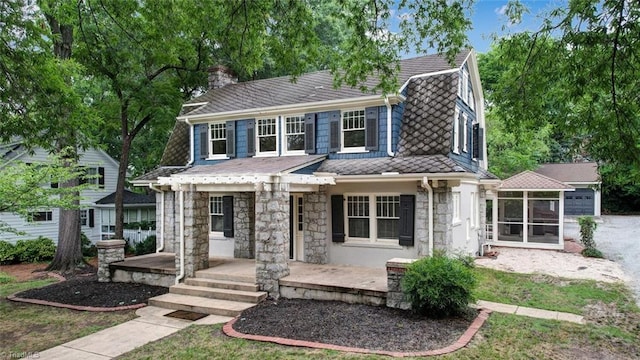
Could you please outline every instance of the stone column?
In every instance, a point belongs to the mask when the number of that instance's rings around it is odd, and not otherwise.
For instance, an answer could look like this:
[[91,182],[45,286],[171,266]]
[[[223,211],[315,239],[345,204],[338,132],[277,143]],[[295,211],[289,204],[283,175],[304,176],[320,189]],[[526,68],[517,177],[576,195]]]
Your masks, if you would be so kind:
[[125,240],[103,240],[97,242],[96,245],[98,252],[98,269],[97,273],[99,282],[111,282],[111,276],[109,268],[109,264],[115,262],[123,261],[125,257],[124,249],[125,245]]
[[207,269],[209,265],[208,213],[209,197],[207,192],[184,191],[184,217],[185,277],[194,277],[196,270]]
[[428,191],[420,185],[418,185],[416,194],[415,215],[415,238],[417,243],[418,257],[429,256],[429,217],[431,210],[429,207]]
[[386,306],[392,308],[397,308],[405,310],[411,309],[411,304],[402,289],[402,281],[408,265],[415,261],[415,259],[410,259],[394,258],[386,262],[387,276],[387,283],[388,289],[386,301]]
[[453,250],[452,219],[453,214],[452,193],[451,188],[445,185],[441,181],[438,187],[433,187],[434,205],[434,250],[441,250],[449,252]]
[[234,195],[234,257],[251,259],[255,257],[255,199],[253,193],[239,193]]
[[308,193],[304,195],[304,218],[305,222],[304,227],[304,261],[308,263],[321,264],[326,264],[328,261],[327,239],[328,223],[326,186],[322,185],[317,193]]
[[289,197],[288,184],[278,183],[272,184],[266,183],[256,185],[255,201],[256,281],[262,291],[267,291],[271,297],[279,298],[279,279],[289,275],[288,259],[289,233],[289,207],[290,201]]
[[[156,227],[160,232],[160,221],[163,225],[164,239],[165,243],[163,252],[174,253],[178,251],[178,250],[175,244],[178,238],[178,232],[176,231],[178,223],[177,215],[178,213],[177,203],[176,199],[177,193],[172,191],[167,191],[162,194],[158,194],[156,197],[157,210],[161,205],[161,199],[164,195],[164,213],[162,219],[160,219],[161,215],[160,211],[156,211],[156,217],[159,219]],[[158,236],[158,241],[160,240],[160,236]]]

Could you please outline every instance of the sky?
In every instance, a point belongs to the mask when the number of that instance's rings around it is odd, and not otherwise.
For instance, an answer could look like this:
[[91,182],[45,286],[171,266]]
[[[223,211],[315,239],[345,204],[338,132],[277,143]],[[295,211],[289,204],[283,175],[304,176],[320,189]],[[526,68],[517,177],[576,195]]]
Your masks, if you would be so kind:
[[559,0],[520,0],[530,11],[523,16],[522,23],[508,26],[508,19],[504,12],[508,0],[476,0],[471,18],[472,22],[473,30],[468,33],[469,40],[471,44],[477,52],[482,53],[489,51],[491,41],[490,37],[492,33],[502,36],[512,32],[518,32],[526,30],[535,31],[539,28],[542,22],[539,14],[547,10],[561,6],[567,2]]

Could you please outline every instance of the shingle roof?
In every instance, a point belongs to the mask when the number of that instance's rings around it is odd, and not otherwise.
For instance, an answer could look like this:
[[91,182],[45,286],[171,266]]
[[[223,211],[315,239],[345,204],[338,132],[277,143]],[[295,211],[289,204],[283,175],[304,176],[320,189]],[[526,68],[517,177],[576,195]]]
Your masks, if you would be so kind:
[[195,166],[184,172],[180,175],[226,175],[257,174],[270,174],[285,173],[297,170],[297,169],[323,160],[326,155],[319,155],[307,156],[303,155],[300,156],[259,157],[232,159],[224,161],[213,165],[205,165]]
[[542,164],[538,169],[534,170],[535,172],[560,181],[568,183],[577,182],[599,182],[598,167],[597,163],[593,162],[586,162],[584,163],[554,163]]
[[574,189],[574,188],[562,182],[545,176],[531,171],[524,171],[509,178],[503,181],[500,187],[500,190],[565,190]]
[[335,173],[339,175],[370,175],[396,172],[400,174],[439,173],[464,173],[468,171],[444,155],[427,155],[425,156],[391,157],[356,159],[325,160],[318,170],[318,172]]
[[7,161],[11,160],[24,153],[26,149],[22,143],[23,142],[10,142],[12,143],[0,144],[0,159]]
[[[128,190],[124,190],[123,199],[123,204],[127,205],[144,204],[155,204],[155,194],[141,194],[132,192]],[[115,192],[102,198],[95,202],[97,204],[115,204]]]
[[[212,114],[216,113],[267,107],[356,98],[370,96],[371,94],[362,93],[359,88],[353,88],[345,86],[335,89],[333,85],[333,75],[328,71],[319,71],[301,75],[294,84],[289,76],[244,82],[228,85],[221,88],[209,91],[203,95],[187,103],[209,102],[207,105],[192,110],[188,115]],[[420,74],[431,73],[461,67],[470,50],[466,50],[457,55],[453,66],[447,62],[445,57],[438,55],[429,55],[400,61],[400,70],[398,78],[401,85],[412,76]],[[377,84],[378,79],[372,75],[364,84],[370,88]]]
[[166,166],[164,167],[160,167],[153,170],[140,176],[133,180],[133,182],[149,182],[156,181],[160,177],[167,177],[173,174],[180,173],[190,168],[186,166]]
[[398,156],[448,154],[450,150],[457,89],[458,73],[452,73],[414,79],[410,81],[407,87],[407,100],[404,111],[398,147]]
[[188,163],[190,151],[189,146],[190,146],[189,135],[189,125],[181,121],[176,121],[174,127],[165,147],[160,163],[160,166],[184,166]]

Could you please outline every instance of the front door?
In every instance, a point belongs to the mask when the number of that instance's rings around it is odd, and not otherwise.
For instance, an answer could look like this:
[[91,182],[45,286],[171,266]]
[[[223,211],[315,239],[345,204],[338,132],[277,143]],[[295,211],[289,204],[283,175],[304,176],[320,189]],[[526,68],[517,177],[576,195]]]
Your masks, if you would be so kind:
[[304,261],[304,250],[303,246],[304,236],[304,207],[303,196],[300,194],[295,194],[290,196],[290,236],[289,257],[291,260]]

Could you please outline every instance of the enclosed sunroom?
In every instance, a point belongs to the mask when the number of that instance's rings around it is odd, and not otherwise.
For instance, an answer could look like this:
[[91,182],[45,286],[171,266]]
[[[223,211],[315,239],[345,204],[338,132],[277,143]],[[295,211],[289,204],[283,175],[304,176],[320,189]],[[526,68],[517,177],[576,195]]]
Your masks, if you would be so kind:
[[488,229],[488,237],[493,245],[550,249],[564,249],[563,229],[564,207],[564,193],[576,189],[561,182],[530,171],[525,171],[503,181],[490,198],[488,196],[488,224],[492,224]]

